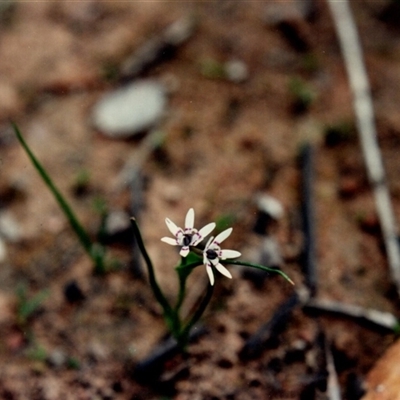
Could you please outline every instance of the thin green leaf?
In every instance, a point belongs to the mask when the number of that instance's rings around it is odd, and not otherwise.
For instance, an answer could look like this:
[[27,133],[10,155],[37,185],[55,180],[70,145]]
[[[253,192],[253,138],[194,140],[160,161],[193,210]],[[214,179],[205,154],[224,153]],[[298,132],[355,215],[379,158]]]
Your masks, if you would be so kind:
[[138,247],[141,252],[147,266],[150,284],[157,300],[160,304],[164,310],[164,314],[167,318],[175,320],[175,314],[173,310],[162,292],[159,286],[155,277],[153,265],[145,247],[140,231],[135,218],[131,217],[131,221],[134,233],[137,243]]
[[275,273],[280,275],[290,283],[294,286],[294,283],[284,272],[277,268],[266,267],[261,265],[252,263],[235,260],[225,260],[220,263],[224,264],[228,264],[235,265],[247,266],[253,268],[259,269],[268,272]]
[[99,272],[104,270],[104,251],[99,251],[99,244],[94,245],[86,231],[78,220],[72,209],[64,197],[55,185],[45,169],[38,160],[29,147],[18,127],[15,123],[12,123],[14,131],[21,145],[27,154],[30,160],[41,177],[51,192],[61,208],[64,214],[67,218],[72,228],[78,237],[81,244],[93,261],[98,271]]

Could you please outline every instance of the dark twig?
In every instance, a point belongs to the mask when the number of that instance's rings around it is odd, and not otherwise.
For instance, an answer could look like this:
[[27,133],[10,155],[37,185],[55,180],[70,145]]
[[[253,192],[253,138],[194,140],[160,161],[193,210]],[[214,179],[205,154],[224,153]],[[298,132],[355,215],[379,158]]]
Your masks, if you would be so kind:
[[314,177],[313,164],[313,149],[310,144],[306,144],[303,148],[300,155],[300,161],[302,180],[301,192],[302,194],[302,218],[303,226],[304,244],[301,261],[305,275],[306,283],[310,291],[311,296],[315,295],[317,287],[316,256],[315,231],[314,202],[313,189],[312,189]]
[[[139,382],[148,384],[157,382],[158,378],[163,372],[165,363],[177,355],[181,353],[181,348],[174,338],[170,337],[164,342],[159,345],[148,357],[137,364],[134,370],[133,377]],[[189,342],[195,341],[207,332],[207,329],[203,326],[195,327],[192,330],[189,336]]]
[[267,347],[269,343],[275,342],[278,336],[284,329],[289,319],[289,317],[295,307],[299,302],[299,296],[295,293],[277,309],[270,321],[265,324],[253,335],[249,338],[240,352],[239,356],[243,360],[253,359],[259,356],[265,347]]
[[130,80],[143,73],[150,68],[173,57],[178,48],[186,42],[192,35],[195,29],[196,21],[191,15],[190,17],[181,18],[166,28],[162,34],[147,41],[133,53],[131,57],[124,62],[120,71],[121,81]]

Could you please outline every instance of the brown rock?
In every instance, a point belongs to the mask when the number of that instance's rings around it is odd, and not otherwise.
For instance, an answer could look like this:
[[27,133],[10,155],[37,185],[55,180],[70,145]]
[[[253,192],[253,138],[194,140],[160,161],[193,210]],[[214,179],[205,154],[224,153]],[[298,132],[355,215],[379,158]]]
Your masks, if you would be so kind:
[[370,372],[367,378],[367,392],[361,400],[400,400],[400,342],[399,340],[393,344],[380,359],[375,366]]

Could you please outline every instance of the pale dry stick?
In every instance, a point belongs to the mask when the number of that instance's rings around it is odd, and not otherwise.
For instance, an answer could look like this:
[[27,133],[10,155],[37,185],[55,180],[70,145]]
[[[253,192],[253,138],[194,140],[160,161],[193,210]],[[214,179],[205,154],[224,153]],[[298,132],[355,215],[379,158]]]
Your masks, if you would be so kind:
[[370,88],[360,43],[348,0],[327,0],[334,20],[348,76],[353,98],[353,103],[360,140],[364,156],[368,177],[373,189],[377,210],[386,250],[391,277],[396,286],[398,295],[400,296],[400,251],[398,243],[398,233],[386,180],[384,168],[380,151],[378,144],[373,107]]
[[336,370],[332,353],[330,346],[328,343],[327,339],[325,339],[325,344],[326,366],[328,374],[327,385],[327,394],[329,400],[342,400],[340,386],[337,372]]
[[305,311],[330,314],[342,316],[353,319],[356,321],[378,329],[381,331],[390,332],[397,331],[399,323],[396,317],[392,314],[388,312],[382,312],[378,310],[360,307],[355,305],[347,304],[335,301],[320,299],[306,299],[303,306]]

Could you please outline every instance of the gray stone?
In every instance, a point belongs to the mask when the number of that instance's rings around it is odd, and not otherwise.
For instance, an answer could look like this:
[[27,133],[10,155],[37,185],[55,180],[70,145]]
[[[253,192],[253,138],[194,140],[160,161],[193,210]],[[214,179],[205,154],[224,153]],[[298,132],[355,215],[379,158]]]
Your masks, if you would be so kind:
[[108,215],[106,220],[105,229],[108,235],[112,236],[120,233],[130,229],[131,226],[129,214],[122,210],[113,210]]
[[277,241],[274,237],[266,237],[263,241],[261,250],[259,263],[267,266],[278,267],[282,265],[283,261],[279,245]]
[[225,69],[226,75],[229,80],[233,82],[238,83],[242,82],[248,79],[249,75],[248,68],[246,64],[243,61],[235,59],[229,61],[225,63]]
[[271,196],[263,194],[263,195],[258,196],[257,201],[257,205],[259,210],[270,216],[273,220],[278,220],[283,217],[284,213],[284,209],[282,205],[278,200]]
[[266,24],[270,26],[274,26],[278,25],[283,22],[287,22],[300,19],[307,20],[316,12],[315,2],[312,0],[305,0],[297,2],[271,2],[266,5],[265,12],[263,16]]
[[47,362],[52,366],[56,368],[59,368],[65,365],[67,360],[66,354],[61,350],[59,349],[54,349],[49,355],[47,359]]
[[0,234],[6,241],[11,242],[18,242],[21,238],[22,234],[21,229],[14,217],[10,212],[5,211],[0,213]]
[[157,123],[163,115],[166,107],[166,95],[164,87],[158,82],[153,80],[141,80],[123,87],[105,95],[94,107],[92,116],[94,126],[107,136],[115,138],[127,138],[149,129]]

